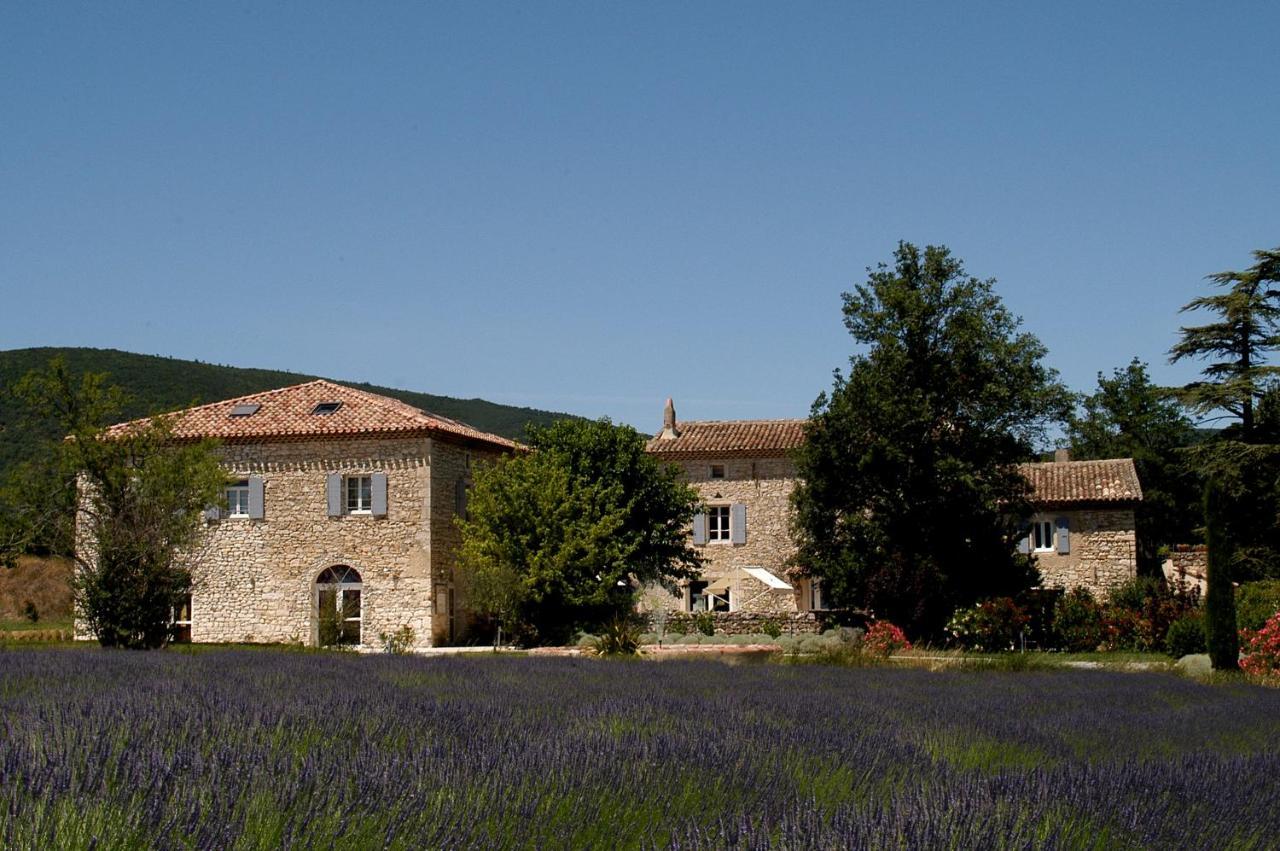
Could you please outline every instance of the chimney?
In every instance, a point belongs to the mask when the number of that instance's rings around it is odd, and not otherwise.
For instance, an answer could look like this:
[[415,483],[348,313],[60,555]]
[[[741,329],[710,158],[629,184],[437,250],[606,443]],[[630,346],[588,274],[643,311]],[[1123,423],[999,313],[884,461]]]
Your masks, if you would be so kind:
[[679,436],[673,400],[669,397],[664,408],[663,427],[660,436],[661,439],[673,439]]
[[1069,448],[1059,448],[1055,450],[1054,459],[1054,463],[1065,463],[1071,461]]

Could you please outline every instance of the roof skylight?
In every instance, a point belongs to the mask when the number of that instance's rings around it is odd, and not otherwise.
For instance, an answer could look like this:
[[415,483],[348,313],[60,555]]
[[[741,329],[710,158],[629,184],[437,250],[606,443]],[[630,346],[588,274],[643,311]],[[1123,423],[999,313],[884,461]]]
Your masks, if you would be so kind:
[[323,402],[316,404],[312,411],[312,415],[329,415],[334,413],[339,410],[342,405],[342,401],[336,401],[332,402]]
[[229,415],[233,417],[247,417],[252,415],[260,409],[262,405],[255,403],[247,403],[234,406]]

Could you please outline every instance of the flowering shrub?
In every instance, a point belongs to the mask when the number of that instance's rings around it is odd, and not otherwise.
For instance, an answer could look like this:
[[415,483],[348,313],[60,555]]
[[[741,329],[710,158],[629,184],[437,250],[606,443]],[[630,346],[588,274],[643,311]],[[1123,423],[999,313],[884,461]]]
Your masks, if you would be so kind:
[[1011,598],[1003,597],[985,601],[974,607],[957,611],[947,626],[947,630],[957,644],[964,648],[988,652],[998,652],[1017,648],[1021,633],[1030,621],[1030,615]]
[[1096,650],[1103,643],[1104,637],[1101,607],[1087,589],[1077,588],[1066,593],[1056,604],[1054,615],[1055,644],[1067,652],[1087,652]]
[[1259,630],[1242,630],[1240,636],[1245,655],[1241,662],[1242,669],[1247,673],[1258,676],[1280,676],[1280,611]]
[[1119,586],[1112,591],[1102,615],[1104,642],[1107,649],[1148,651],[1165,649],[1165,639],[1173,623],[1183,617],[1198,611],[1199,594],[1179,584],[1170,584],[1156,578],[1138,578]]
[[870,653],[887,657],[900,650],[910,649],[911,645],[901,629],[888,621],[876,621],[870,627],[863,639],[863,646]]

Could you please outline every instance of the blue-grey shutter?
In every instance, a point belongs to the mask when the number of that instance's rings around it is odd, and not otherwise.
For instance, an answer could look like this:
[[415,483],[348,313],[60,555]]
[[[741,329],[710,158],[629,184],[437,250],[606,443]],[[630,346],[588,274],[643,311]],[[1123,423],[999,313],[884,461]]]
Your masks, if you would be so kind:
[[1060,517],[1056,519],[1057,533],[1057,551],[1061,554],[1070,554],[1069,528],[1069,518],[1065,517]]
[[264,519],[264,482],[261,476],[250,476],[249,480],[249,500],[248,515],[250,519]]
[[387,513],[387,475],[383,473],[373,473],[371,477],[371,514],[376,517],[385,517]]
[[219,506],[215,505],[210,505],[204,510],[203,515],[204,520],[209,521],[216,521],[220,519],[221,515],[221,510]]
[[734,503],[731,508],[731,542],[734,544],[746,544],[747,532],[746,507],[744,503]]
[[1019,554],[1030,554],[1030,535],[1029,531],[1024,530],[1023,535],[1019,538],[1017,550]]
[[338,473],[328,473],[326,479],[326,491],[328,516],[333,517],[342,516],[342,476]]
[[703,545],[707,543],[707,519],[705,513],[701,513],[694,514],[693,521],[693,544],[698,545]]

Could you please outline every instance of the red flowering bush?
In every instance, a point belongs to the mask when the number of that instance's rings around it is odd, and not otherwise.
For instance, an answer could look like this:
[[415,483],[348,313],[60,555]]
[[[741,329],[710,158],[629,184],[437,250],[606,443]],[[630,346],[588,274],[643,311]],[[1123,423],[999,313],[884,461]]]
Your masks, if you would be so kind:
[[910,649],[911,645],[902,629],[887,621],[876,621],[871,625],[863,639],[863,645],[866,651],[878,655],[887,657],[900,650]]
[[1245,655],[1241,662],[1242,669],[1247,673],[1258,676],[1280,676],[1280,611],[1269,619],[1260,630],[1242,630],[1240,636]]
[[985,601],[974,607],[957,611],[948,624],[947,629],[954,643],[965,649],[994,652],[1016,649],[1023,631],[1031,620],[1029,613],[1008,596]]

